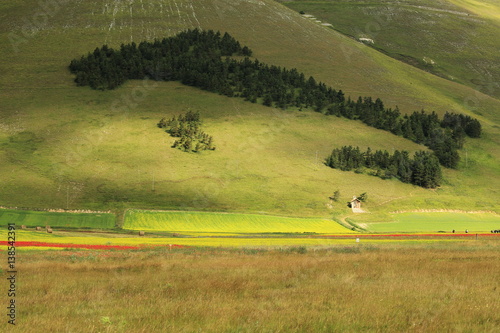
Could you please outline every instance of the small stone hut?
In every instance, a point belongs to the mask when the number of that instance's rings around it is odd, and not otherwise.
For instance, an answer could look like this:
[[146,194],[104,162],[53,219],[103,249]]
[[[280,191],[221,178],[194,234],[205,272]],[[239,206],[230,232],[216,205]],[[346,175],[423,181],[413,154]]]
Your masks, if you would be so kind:
[[361,207],[361,201],[355,196],[353,196],[353,198],[350,203],[351,207],[351,208],[356,209],[362,208]]

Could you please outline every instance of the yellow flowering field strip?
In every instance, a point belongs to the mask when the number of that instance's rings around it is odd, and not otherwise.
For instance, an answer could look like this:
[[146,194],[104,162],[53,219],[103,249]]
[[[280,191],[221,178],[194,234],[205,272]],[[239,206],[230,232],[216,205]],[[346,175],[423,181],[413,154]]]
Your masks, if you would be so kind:
[[[361,237],[358,242],[356,237],[343,238],[331,237],[217,237],[195,237],[191,238],[175,237],[141,237],[137,236],[129,237],[111,237],[107,234],[85,234],[76,233],[61,235],[41,232],[18,230],[16,236],[16,240],[22,250],[39,248],[50,249],[59,249],[83,247],[90,249],[129,249],[156,246],[174,247],[183,246],[206,247],[271,247],[294,246],[310,246],[317,247],[344,244],[369,244],[402,242],[409,243],[461,241],[466,240],[459,237],[454,239],[428,238],[379,238]],[[7,230],[0,230],[0,237],[6,238]],[[33,246],[34,242],[38,244]]]
[[125,217],[123,229],[152,231],[191,232],[240,233],[250,234],[253,233],[306,233],[337,234],[339,233],[350,234],[355,233],[332,220],[317,218],[297,218],[250,214],[224,213],[200,212],[169,212],[159,211],[129,210]]

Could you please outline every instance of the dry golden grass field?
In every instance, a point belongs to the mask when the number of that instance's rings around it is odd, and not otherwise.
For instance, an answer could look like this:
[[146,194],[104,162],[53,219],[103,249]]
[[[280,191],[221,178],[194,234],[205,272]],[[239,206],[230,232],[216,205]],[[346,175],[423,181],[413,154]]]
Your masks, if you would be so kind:
[[492,240],[448,243],[398,243],[369,245],[357,244],[317,248],[296,247],[272,249],[189,248],[168,250],[162,249],[138,251],[31,251],[18,253],[17,310],[17,325],[9,332],[497,332],[500,322],[500,242]]

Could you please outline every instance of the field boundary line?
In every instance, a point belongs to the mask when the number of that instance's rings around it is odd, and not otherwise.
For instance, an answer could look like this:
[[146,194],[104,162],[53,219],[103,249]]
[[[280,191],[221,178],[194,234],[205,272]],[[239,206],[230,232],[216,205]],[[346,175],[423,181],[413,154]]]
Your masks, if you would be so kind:
[[68,213],[76,213],[97,214],[114,214],[111,210],[103,211],[97,211],[81,209],[81,210],[70,209],[52,208],[40,208],[18,207],[12,207],[0,206],[0,209],[9,210],[25,211],[42,212]]
[[313,219],[335,221],[330,218],[326,217],[300,217],[294,216],[274,215],[266,213],[256,213],[240,212],[206,211],[182,210],[159,210],[151,209],[131,208],[127,208],[126,212],[131,211],[139,211],[154,212],[177,213],[196,213],[219,214],[229,214],[252,215],[259,216],[274,217],[281,218],[304,219]]
[[448,209],[418,209],[416,210],[400,210],[389,212],[389,214],[413,213],[457,213],[478,214],[489,214],[500,215],[495,211],[488,210],[482,211],[468,211],[464,210]]

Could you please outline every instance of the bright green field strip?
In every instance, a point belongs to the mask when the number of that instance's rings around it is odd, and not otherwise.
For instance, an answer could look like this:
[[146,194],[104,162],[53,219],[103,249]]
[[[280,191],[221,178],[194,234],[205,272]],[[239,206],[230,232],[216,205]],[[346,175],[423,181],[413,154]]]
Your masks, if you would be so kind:
[[213,232],[236,233],[302,233],[306,232],[323,233],[352,233],[354,232],[341,226],[335,222],[330,220],[315,218],[292,218],[261,215],[245,214],[212,213],[204,212],[158,212],[133,210],[127,212],[123,228],[134,230],[150,230],[182,232]]
[[365,223],[371,232],[430,232],[445,231],[450,232],[455,229],[456,232],[463,233],[466,229],[470,232],[488,232],[494,229],[500,229],[500,216],[495,214],[483,213],[403,213],[399,214],[393,214],[394,222],[370,223]]
[[63,227],[90,228],[106,229],[114,228],[115,224],[115,215],[110,213],[64,213],[54,212],[32,211],[25,211],[0,209],[0,225],[6,225],[9,223],[15,223],[20,228],[21,224],[30,227],[40,226]]

